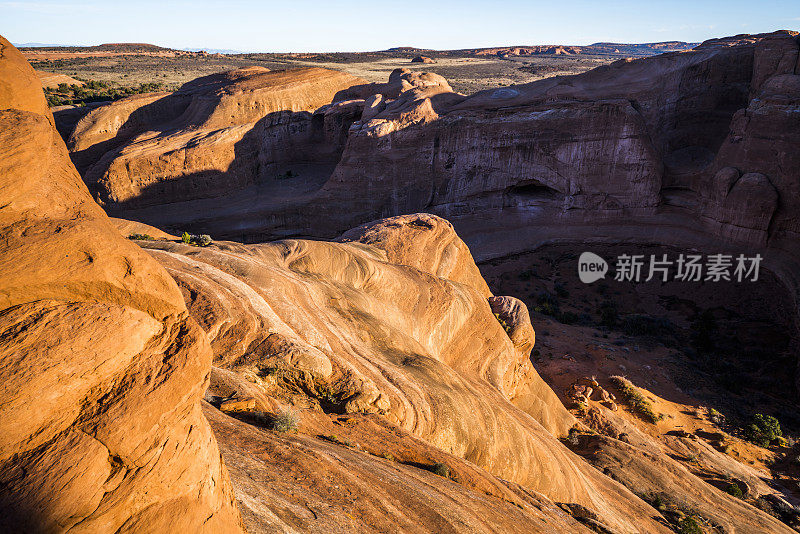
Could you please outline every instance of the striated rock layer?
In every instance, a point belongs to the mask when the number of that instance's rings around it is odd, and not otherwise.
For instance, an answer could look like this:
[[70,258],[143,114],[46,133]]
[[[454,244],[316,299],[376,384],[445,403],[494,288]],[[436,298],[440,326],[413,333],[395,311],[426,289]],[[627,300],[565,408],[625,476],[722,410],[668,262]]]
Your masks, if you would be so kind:
[[258,245],[221,243],[203,249],[161,240],[139,242],[166,268],[182,288],[192,314],[209,334],[218,365],[248,379],[250,386],[234,388],[240,399],[268,394],[278,399],[287,391],[316,400],[320,412],[374,415],[445,453],[469,461],[493,475],[544,495],[555,502],[578,504],[594,511],[603,523],[620,532],[656,532],[664,530],[651,507],[568,451],[556,438],[565,435],[575,421],[531,366],[529,355],[534,339],[527,311],[515,298],[492,298],[469,253],[448,222],[427,214],[395,217],[354,230],[337,243],[290,240]]
[[[308,145],[306,131],[260,134],[258,156],[242,154],[241,161],[257,159],[262,166],[278,159],[264,154],[284,154],[282,162],[295,168],[282,179],[249,171],[252,180],[215,179],[204,191],[165,193],[157,202],[173,204],[169,209],[134,209],[123,199],[146,197],[132,189],[142,176],[159,175],[144,158],[106,153],[104,169],[126,168],[100,179],[92,171],[85,174],[87,181],[100,184],[108,210],[170,230],[187,226],[213,234],[254,241],[289,235],[333,237],[358,224],[395,214],[429,211],[449,218],[482,258],[531,248],[547,240],[574,236],[587,239],[598,228],[640,228],[631,234],[652,235],[656,228],[673,227],[674,243],[714,239],[797,254],[797,158],[798,40],[796,32],[784,32],[710,40],[686,52],[672,52],[637,60],[624,60],[575,76],[558,76],[523,85],[483,91],[467,97],[454,93],[442,76],[397,69],[386,84],[359,84],[338,95],[338,103],[318,109],[311,122],[327,133]],[[313,146],[335,158],[336,166],[320,172],[303,172],[302,163],[323,160],[307,151],[296,157],[298,146]],[[210,201],[188,199],[219,194],[219,183],[233,188],[248,183],[255,185]],[[524,228],[512,241],[499,244],[496,227]],[[180,142],[192,152],[191,132],[183,131]],[[73,135],[74,144],[86,135],[78,128]],[[164,170],[171,178],[181,173]]]
[[219,533],[243,532],[230,485],[216,442],[198,404],[208,382],[211,351],[206,336],[187,312],[180,291],[161,266],[119,234],[88,193],[52,123],[37,76],[23,58],[5,39],[0,38],[0,234],[4,243],[0,256],[0,508],[0,532],[163,532],[176,531]]
[[152,93],[132,96],[91,111],[78,122],[67,141],[75,162],[98,201],[138,206],[178,199],[215,196],[253,184],[260,174],[274,174],[274,168],[282,159],[323,159],[338,158],[335,133],[328,132],[332,146],[317,147],[318,142],[326,140],[324,116],[319,116],[321,124],[313,121],[310,113],[338,98],[341,91],[362,81],[345,73],[318,68],[305,68],[288,71],[270,71],[262,67],[249,67],[196,79],[173,93]]

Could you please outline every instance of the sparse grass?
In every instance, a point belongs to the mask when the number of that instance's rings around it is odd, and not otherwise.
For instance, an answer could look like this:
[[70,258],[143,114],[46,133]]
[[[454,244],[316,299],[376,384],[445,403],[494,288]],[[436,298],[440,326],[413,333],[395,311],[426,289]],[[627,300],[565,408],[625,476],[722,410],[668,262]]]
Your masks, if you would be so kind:
[[624,377],[618,375],[610,377],[612,384],[619,389],[622,398],[638,416],[647,422],[654,424],[663,419],[663,415],[655,413],[652,408],[652,403],[641,394],[634,384]]
[[151,235],[145,234],[133,233],[128,236],[128,239],[133,240],[154,240],[154,239]]
[[677,528],[677,532],[680,534],[703,534],[703,530],[700,522],[696,517],[692,516],[688,516],[679,521]]
[[295,410],[287,408],[288,409],[281,409],[270,418],[269,425],[270,428],[275,431],[284,433],[289,432],[297,432],[298,428],[299,416]]
[[446,463],[436,462],[430,467],[430,471],[435,474],[441,476],[445,478],[450,478],[451,474],[450,468]]
[[342,438],[334,434],[330,434],[332,435],[326,435],[322,438],[330,442],[350,448],[354,448],[355,447],[354,443],[349,440],[345,438]]

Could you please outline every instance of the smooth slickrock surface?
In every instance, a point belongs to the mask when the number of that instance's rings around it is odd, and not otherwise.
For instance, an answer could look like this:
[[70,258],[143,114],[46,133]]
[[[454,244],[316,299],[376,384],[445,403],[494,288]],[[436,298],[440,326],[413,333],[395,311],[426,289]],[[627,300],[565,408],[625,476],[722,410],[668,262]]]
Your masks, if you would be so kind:
[[218,243],[204,249],[167,241],[139,241],[181,285],[191,313],[208,333],[219,364],[259,387],[231,387],[233,376],[224,380],[226,396],[238,390],[238,398],[255,397],[264,409],[274,410],[275,402],[263,398],[264,393],[279,400],[288,390],[332,413],[374,414],[452,456],[468,460],[492,474],[543,494],[553,501],[579,504],[595,511],[603,523],[621,531],[656,532],[662,528],[650,519],[654,511],[625,489],[586,465],[558,442],[575,421],[529,363],[533,332],[527,313],[512,311],[513,303],[497,308],[515,340],[510,339],[487,300],[488,293],[465,247],[446,221],[425,214],[388,219],[348,233],[346,243],[333,243],[293,240],[257,245]]
[[208,381],[211,352],[206,336],[189,315],[176,284],[155,261],[118,233],[100,208],[91,199],[55,129],[34,71],[6,41],[0,38],[0,233],[3,241],[0,264],[0,532],[162,532],[173,531],[230,533],[242,531],[230,483],[215,440],[198,404]]
[[[132,96],[91,111],[78,122],[67,141],[77,167],[83,173],[95,197],[105,203],[126,203],[139,206],[177,199],[215,196],[253,184],[259,173],[271,173],[275,158],[304,157],[304,152],[314,152],[314,156],[324,159],[315,146],[307,146],[324,135],[322,125],[315,129],[310,112],[332,102],[340,92],[363,81],[344,73],[317,68],[305,68],[288,71],[270,71],[262,67],[250,67],[204,77],[188,83],[175,93],[153,93]],[[287,153],[281,141],[290,136],[300,137],[296,151]],[[281,152],[277,155],[270,151],[277,142]],[[337,152],[335,145],[322,151]]]

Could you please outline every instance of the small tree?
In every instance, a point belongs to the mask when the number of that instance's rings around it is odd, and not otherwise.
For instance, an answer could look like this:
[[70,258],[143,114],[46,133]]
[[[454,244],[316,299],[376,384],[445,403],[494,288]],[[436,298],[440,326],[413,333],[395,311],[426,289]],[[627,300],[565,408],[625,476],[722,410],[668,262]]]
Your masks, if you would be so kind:
[[760,446],[765,447],[769,446],[773,440],[782,436],[782,432],[779,421],[775,417],[762,414],[755,414],[752,421],[745,429],[745,435],[748,440]]

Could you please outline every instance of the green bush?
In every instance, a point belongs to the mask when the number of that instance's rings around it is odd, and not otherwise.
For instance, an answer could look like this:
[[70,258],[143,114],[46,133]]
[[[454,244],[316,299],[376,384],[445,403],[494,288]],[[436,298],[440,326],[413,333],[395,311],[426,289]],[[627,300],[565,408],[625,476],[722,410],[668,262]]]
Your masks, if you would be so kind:
[[655,413],[652,408],[652,403],[643,396],[632,382],[621,376],[613,376],[609,379],[616,388],[620,391],[622,399],[630,406],[631,410],[644,420],[650,423],[654,424],[663,419],[663,415]]
[[199,234],[201,235],[190,234],[187,232],[183,232],[181,239],[182,242],[188,244],[201,247],[206,247],[212,244],[213,242],[212,238],[207,234]]
[[743,498],[743,493],[738,483],[732,481],[725,489],[726,492],[731,495],[738,498]]
[[56,87],[43,89],[49,106],[72,105],[83,105],[87,103],[117,100],[131,95],[159,91],[164,87],[162,83],[144,83],[137,86],[117,86],[109,83],[96,81],[85,81],[83,86],[61,83]]
[[145,234],[133,233],[128,236],[128,239],[133,240],[152,240],[154,239],[151,235]]
[[703,530],[699,521],[693,516],[687,516],[678,523],[677,527],[680,534],[703,534]]
[[750,424],[746,427],[744,432],[746,439],[757,445],[764,447],[769,446],[772,441],[782,436],[782,430],[779,422],[775,417],[761,414],[755,414]]

